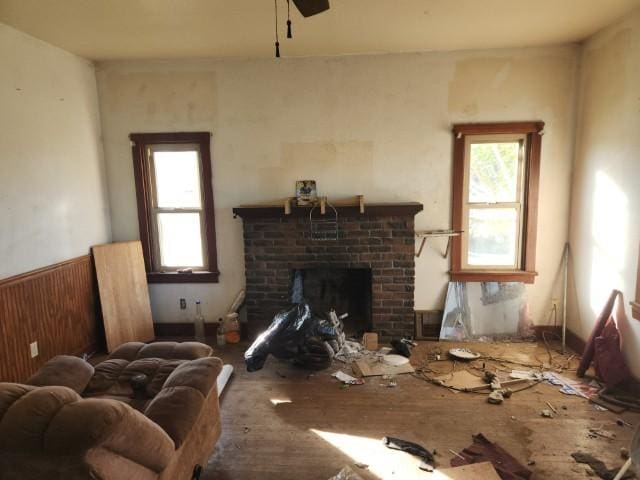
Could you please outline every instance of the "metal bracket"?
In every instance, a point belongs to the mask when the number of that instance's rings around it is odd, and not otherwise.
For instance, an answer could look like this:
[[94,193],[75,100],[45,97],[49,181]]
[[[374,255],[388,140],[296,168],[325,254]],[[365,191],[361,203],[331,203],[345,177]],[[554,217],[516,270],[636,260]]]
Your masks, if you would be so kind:
[[427,238],[436,237],[447,237],[447,243],[443,258],[447,258],[450,250],[451,238],[455,236],[460,236],[464,231],[444,230],[427,230],[425,231],[416,231],[415,234],[417,238],[421,238],[421,242],[418,250],[415,255],[416,257],[420,257],[426,242]]

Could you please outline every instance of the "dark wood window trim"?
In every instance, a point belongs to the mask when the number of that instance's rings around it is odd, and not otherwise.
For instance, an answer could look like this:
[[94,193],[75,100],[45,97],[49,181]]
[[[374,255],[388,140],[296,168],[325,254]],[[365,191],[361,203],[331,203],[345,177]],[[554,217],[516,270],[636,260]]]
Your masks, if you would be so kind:
[[637,277],[636,290],[635,301],[631,302],[632,314],[633,318],[640,320],[640,257],[639,255]]
[[544,122],[512,122],[506,123],[456,124],[453,128],[454,139],[453,154],[452,217],[452,228],[457,231],[464,230],[463,223],[465,152],[465,139],[469,135],[512,134],[527,134],[527,146],[524,177],[524,208],[521,259],[522,268],[518,270],[495,271],[487,270],[463,270],[462,265],[462,240],[460,236],[452,237],[451,262],[450,276],[453,281],[520,281],[526,283],[533,283],[537,274],[535,270],[538,203],[540,164],[541,140]]
[[[207,132],[178,132],[174,133],[138,133],[130,134],[130,139],[132,143],[132,151],[137,200],[140,238],[142,244],[148,283],[218,283],[219,277],[216,242],[213,191],[210,146],[211,134]],[[153,238],[151,222],[150,193],[149,178],[147,174],[149,167],[146,151],[148,146],[162,144],[186,144],[184,143],[199,144],[202,166],[202,182],[204,205],[205,227],[205,238],[208,260],[208,270],[190,273],[162,272],[153,271],[154,259]]]

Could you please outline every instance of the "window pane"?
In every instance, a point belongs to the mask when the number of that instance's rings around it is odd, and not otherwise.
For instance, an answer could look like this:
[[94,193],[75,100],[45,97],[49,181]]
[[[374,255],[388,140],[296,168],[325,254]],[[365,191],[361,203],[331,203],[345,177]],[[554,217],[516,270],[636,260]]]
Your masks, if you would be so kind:
[[198,151],[155,151],[153,155],[155,170],[158,207],[163,208],[201,208],[199,160]]
[[478,266],[516,266],[517,239],[519,226],[517,209],[513,208],[471,208],[469,212],[468,255],[468,264]]
[[160,247],[161,265],[169,267],[204,267],[203,259],[201,231],[200,214],[196,213],[159,213],[158,218],[159,241]]
[[502,202],[517,202],[517,191],[519,168],[519,156],[520,142],[500,142],[498,143],[475,143],[470,145],[469,192],[469,202],[489,203]]

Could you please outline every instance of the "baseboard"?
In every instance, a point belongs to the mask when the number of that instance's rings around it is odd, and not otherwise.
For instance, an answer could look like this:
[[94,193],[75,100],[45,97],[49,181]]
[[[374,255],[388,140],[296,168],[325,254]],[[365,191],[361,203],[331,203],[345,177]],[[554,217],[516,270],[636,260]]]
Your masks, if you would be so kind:
[[195,338],[195,325],[191,322],[183,322],[177,323],[154,323],[154,330],[156,337],[184,337]]
[[[586,346],[586,342],[573,332],[567,328],[566,333],[566,345],[577,353],[581,355]],[[543,336],[543,333],[552,334],[560,337],[562,333],[562,329],[560,326],[548,325],[535,325],[533,328],[538,339],[542,340]]]

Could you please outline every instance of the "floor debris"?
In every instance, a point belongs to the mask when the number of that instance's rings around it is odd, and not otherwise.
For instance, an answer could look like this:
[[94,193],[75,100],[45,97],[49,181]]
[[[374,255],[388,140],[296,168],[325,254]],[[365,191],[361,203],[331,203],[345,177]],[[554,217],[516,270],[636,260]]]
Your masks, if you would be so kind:
[[422,461],[419,468],[428,471],[433,471],[435,462],[433,454],[419,444],[393,437],[384,437],[383,440],[384,445],[391,449],[400,450],[415,456],[419,457]]
[[451,468],[439,469],[430,477],[430,480],[501,480],[496,470],[490,462],[481,462],[483,463],[478,463]]
[[353,362],[351,365],[353,371],[357,376],[366,377],[370,376],[395,375],[399,374],[412,373],[415,371],[412,365],[409,363],[395,367],[385,364],[377,358],[363,358]]
[[362,477],[357,474],[349,467],[345,466],[338,474],[328,479],[329,480],[363,480]]
[[499,390],[495,390],[490,393],[487,398],[488,403],[495,404],[502,404],[504,400],[504,396],[503,395]]
[[339,370],[333,373],[332,376],[337,379],[344,384],[349,385],[361,385],[365,383],[365,380],[361,378],[356,378],[343,372]]
[[[571,454],[576,462],[588,465],[595,474],[602,479],[607,480],[613,480],[620,468],[608,469],[604,462],[587,453],[579,452],[575,452]],[[622,479],[631,479],[636,477],[632,472],[628,472],[623,475]]]
[[484,462],[490,462],[498,473],[502,479],[521,480],[529,480],[533,472],[521,464],[505,450],[497,444],[490,441],[481,433],[473,436],[473,444],[461,451],[459,456],[465,458],[463,459],[456,457],[451,460],[451,465],[455,467],[467,464],[474,464]]
[[554,414],[552,410],[548,409],[543,409],[541,412],[541,416],[547,418],[554,418]]

